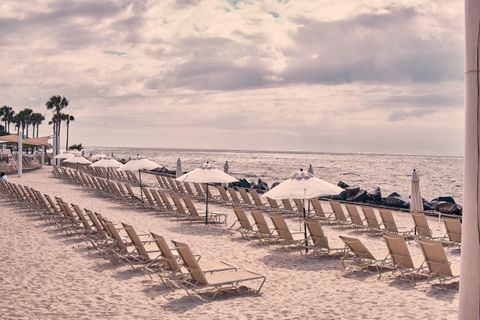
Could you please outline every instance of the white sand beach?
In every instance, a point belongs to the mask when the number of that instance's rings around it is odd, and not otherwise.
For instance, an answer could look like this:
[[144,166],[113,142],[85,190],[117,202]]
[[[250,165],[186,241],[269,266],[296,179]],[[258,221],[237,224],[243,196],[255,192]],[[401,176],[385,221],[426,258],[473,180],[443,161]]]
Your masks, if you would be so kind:
[[[148,210],[136,209],[99,196],[78,186],[52,176],[50,166],[28,173],[21,178],[9,177],[10,181],[30,186],[44,193],[61,197],[64,201],[97,211],[117,223],[123,222],[131,224],[139,231],[152,232],[162,235],[169,241],[176,240],[189,243],[194,253],[201,254],[202,259],[228,262],[242,269],[254,271],[266,276],[267,280],[260,295],[229,293],[207,301],[187,296],[184,290],[168,290],[156,278],[152,280],[142,272],[132,270],[129,265],[111,262],[75,236],[68,236],[19,206],[13,206],[3,199],[0,204],[0,252],[2,259],[0,266],[0,319],[249,319],[453,319],[457,317],[458,291],[448,285],[446,289],[439,288],[434,280],[430,283],[420,282],[415,286],[399,279],[387,272],[380,279],[374,274],[363,272],[344,272],[339,259],[302,256],[298,251],[286,252],[273,246],[268,247],[255,240],[247,240],[223,226],[209,226],[180,222]],[[383,258],[387,252],[383,239],[378,236],[326,226],[324,230],[333,246],[342,246],[338,236],[342,234],[360,238],[375,256]],[[445,248],[454,273],[458,275],[460,255],[457,249]],[[417,266],[422,262],[422,255],[417,244],[412,240],[408,246]],[[412,227],[411,217],[404,213],[399,213],[394,216],[400,226]],[[429,217],[429,224],[437,236],[445,234],[444,225]],[[229,226],[235,219],[231,208],[212,204],[212,211],[229,213]],[[299,229],[299,220],[288,220],[292,228]]]

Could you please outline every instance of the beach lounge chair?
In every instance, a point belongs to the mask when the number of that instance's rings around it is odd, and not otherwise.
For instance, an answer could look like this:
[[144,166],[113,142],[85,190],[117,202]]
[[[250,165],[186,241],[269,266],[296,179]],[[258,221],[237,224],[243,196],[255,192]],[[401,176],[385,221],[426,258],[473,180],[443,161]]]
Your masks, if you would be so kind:
[[349,225],[349,222],[340,202],[336,201],[329,201],[330,206],[331,205],[336,222],[340,227]]
[[294,199],[294,203],[296,207],[297,211],[300,215],[303,215],[305,210],[308,209],[304,207],[304,204],[302,199]]
[[380,209],[379,212],[383,225],[386,231],[397,234],[399,234],[405,237],[409,237],[412,230],[408,230],[404,228],[398,227],[393,216],[392,212],[390,210]]
[[270,217],[273,224],[278,235],[279,235],[279,240],[275,243],[280,245],[284,249],[294,248],[300,250],[300,253],[307,248],[308,244],[308,238],[306,239],[304,232],[291,232],[283,217],[277,213],[272,213]]
[[228,190],[228,191],[232,200],[232,203],[235,205],[242,205],[242,204],[239,197],[237,192],[234,188],[230,187],[226,189]]
[[254,205],[248,194],[246,189],[242,188],[239,188],[238,191],[243,201],[243,204],[249,207],[255,206]]
[[135,256],[135,262],[138,263],[143,264],[142,270],[150,272],[155,272],[156,268],[157,269],[163,265],[163,261],[158,259],[162,257],[161,252],[155,244],[155,240],[152,239],[150,234],[138,234],[132,226],[126,223],[122,223],[123,228],[131,241],[136,250],[137,256]]
[[250,187],[249,192],[253,200],[254,204],[258,207],[264,207],[265,205],[265,204],[261,199],[258,193],[255,189],[251,188]]
[[231,231],[238,222],[239,226],[235,229],[234,230],[239,232],[242,236],[242,237],[246,237],[248,235],[254,234],[254,227],[248,218],[243,208],[241,207],[234,207],[234,212],[237,218],[237,219],[229,228]]
[[224,186],[220,185],[218,186],[217,187],[218,191],[220,195],[220,197],[223,203],[228,205],[231,204],[232,204]]
[[345,270],[346,268],[346,262],[349,261],[367,271],[371,268],[374,268],[378,274],[379,279],[381,276],[381,271],[385,266],[386,263],[389,256],[388,254],[384,259],[379,259],[375,258],[372,254],[359,239],[345,236],[338,236],[345,244],[346,254],[342,257],[341,262]]
[[405,239],[402,235],[391,233],[385,232],[383,235],[391,260],[393,267],[393,272],[400,271],[403,278],[407,279],[415,283],[415,278],[416,270]]
[[[200,215],[197,210],[191,199],[187,197],[184,197],[183,199],[190,214],[191,218],[193,221],[197,221],[204,222],[206,217],[206,214],[204,214]],[[225,224],[228,216],[225,214],[219,213],[209,212],[208,217],[208,223],[217,224]]]
[[252,209],[251,211],[253,219],[254,219],[256,228],[257,228],[257,231],[255,235],[259,240],[268,244],[269,243],[277,240],[277,237],[273,237],[273,233],[275,232],[275,228],[270,228],[262,212],[259,211],[255,209]]
[[168,212],[175,214],[176,212],[171,203],[167,195],[163,191],[157,190],[157,194],[159,195],[163,202]]
[[365,228],[364,221],[361,217],[356,205],[348,204],[346,204],[347,213],[349,214],[350,218],[352,224],[356,230],[360,230]]
[[448,239],[448,243],[460,246],[461,245],[462,225],[459,219],[445,218],[443,219],[446,230],[445,240],[446,239]]
[[192,220],[190,215],[185,209],[179,197],[173,194],[170,196],[176,208],[176,209],[174,212],[175,216],[179,219],[188,220]]
[[224,289],[237,289],[240,283],[258,280],[261,282],[259,286],[256,290],[257,295],[259,293],[266,279],[266,277],[250,271],[227,271],[208,273],[203,270],[195,258],[190,249],[186,244],[178,242],[173,242],[182,260],[185,267],[189,272],[191,279],[182,282],[182,286],[190,296],[191,291],[200,297],[200,290],[211,288],[213,288],[213,298]]
[[309,239],[308,248],[311,249],[314,255],[329,255],[333,253],[334,255],[345,254],[345,247],[337,248],[331,248],[328,242],[328,238],[325,235],[321,223],[317,220],[313,220],[309,219],[305,221],[309,232]]
[[379,221],[378,220],[373,208],[371,207],[362,206],[361,208],[364,214],[365,218],[365,220],[370,231],[378,232],[382,232],[381,226]]
[[416,229],[418,233],[417,236],[418,237],[433,239],[442,239],[445,237],[433,237],[432,231],[429,226],[426,216],[424,213],[411,213],[415,226],[412,230]]
[[425,260],[419,270],[427,270],[428,277],[427,282],[431,280],[431,278],[435,277],[439,279],[441,286],[443,287],[446,281],[453,280],[459,276],[454,275],[451,269],[450,264],[444,250],[442,243],[434,240],[424,238],[419,240],[420,247]]
[[[289,199],[283,199],[281,200],[284,208],[288,213],[295,213],[295,211]],[[303,215],[303,212],[302,213]]]

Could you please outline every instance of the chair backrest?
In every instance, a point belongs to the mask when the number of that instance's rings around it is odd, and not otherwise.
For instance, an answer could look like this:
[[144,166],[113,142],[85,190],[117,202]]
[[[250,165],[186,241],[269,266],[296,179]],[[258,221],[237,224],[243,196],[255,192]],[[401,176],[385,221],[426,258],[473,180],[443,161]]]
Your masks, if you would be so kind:
[[127,250],[127,245],[122,238],[119,233],[112,221],[105,220],[104,222],[107,229],[108,229],[111,236],[117,246],[122,252],[126,252]]
[[284,209],[288,211],[292,211],[293,212],[294,210],[289,199],[282,199],[282,203],[284,207]]
[[162,191],[157,190],[157,192],[160,196],[163,201],[164,204],[168,211],[174,212],[175,211],[167,195]]
[[386,232],[383,236],[391,258],[394,264],[394,265],[405,268],[411,268],[411,269],[415,268],[406,242],[404,237],[400,235]]
[[171,195],[171,197],[177,209],[177,212],[181,214],[182,215],[187,215],[187,212],[186,212],[184,207],[179,197],[175,195]]
[[263,213],[255,209],[252,209],[251,212],[254,220],[259,232],[262,234],[266,235],[270,235],[270,229],[264,216]]
[[149,259],[149,255],[133,226],[129,225],[125,223],[122,223],[122,225],[127,234],[134,246],[136,250],[139,255],[146,259]]
[[283,217],[277,213],[272,213],[270,217],[273,224],[277,233],[278,233],[283,240],[292,241],[294,240],[289,228],[285,221]]
[[194,187],[195,188],[198,195],[199,196],[202,198],[205,198],[205,194],[200,184],[198,183],[193,183]]
[[78,205],[72,203],[71,206],[72,204],[73,209],[77,215],[79,219],[83,225],[87,230],[91,230],[91,226],[88,221],[86,217],[83,212]]
[[188,182],[184,182],[183,184],[188,195],[192,196],[196,196],[195,195],[189,183]]
[[272,209],[280,209],[280,208],[277,201],[275,199],[269,198],[267,196],[267,200],[269,204]]
[[193,280],[198,283],[203,284],[208,284],[208,281],[203,272],[201,268],[190,249],[189,246],[184,243],[173,241],[174,244],[185,266],[189,272]]
[[239,223],[242,229],[249,230],[253,229],[252,228],[250,221],[247,216],[246,213],[243,208],[236,206],[234,206],[233,209]]
[[399,232],[395,220],[391,211],[389,210],[380,209],[379,212],[381,219],[385,229],[386,230],[393,233],[397,233]]
[[230,187],[227,189],[232,199],[232,202],[235,204],[240,205],[241,203],[237,192],[234,188]]
[[130,196],[130,197],[135,198],[137,198],[136,194],[134,192],[129,184],[125,184],[125,187],[127,191]]
[[228,202],[230,201],[230,198],[229,198],[224,186],[220,185],[218,186],[217,187],[217,188],[221,197],[223,201]]
[[419,240],[420,247],[425,259],[425,261],[428,267],[430,272],[437,275],[449,276],[453,276],[452,270],[444,249],[442,243],[432,240],[423,238]]
[[360,258],[372,260],[376,260],[374,256],[371,253],[359,239],[345,236],[339,236],[339,237],[353,254]]
[[253,201],[256,206],[262,206],[264,205],[258,193],[255,189],[251,188],[250,187],[249,192],[252,197]]
[[326,218],[326,216],[320,201],[318,198],[311,198],[310,201],[312,205],[315,215],[321,218]]
[[116,182],[117,186],[119,190],[122,195],[122,196],[126,196],[127,194],[127,193],[121,182]]
[[306,220],[307,228],[309,232],[310,236],[315,247],[330,249],[329,247],[328,240],[323,231],[321,224],[318,220]]
[[185,194],[185,191],[181,182],[176,180],[174,180],[175,183],[179,192],[183,194]]
[[142,190],[148,202],[151,207],[156,207],[156,203],[152,196],[150,192],[146,187],[142,187]]
[[164,182],[163,181],[160,177],[160,176],[157,175],[155,176],[158,183],[160,187],[161,188],[165,188]]
[[164,209],[165,209],[165,207],[162,199],[156,189],[150,189],[150,192],[153,197],[155,200],[157,207]]
[[44,194],[44,197],[47,201],[52,209],[55,213],[59,213],[60,211],[57,207],[57,206],[48,194]]
[[368,207],[362,206],[361,208],[363,212],[368,226],[373,229],[377,229],[380,230],[380,224],[375,213],[373,208],[372,207]]
[[167,177],[167,181],[169,182],[170,188],[171,189],[174,191],[178,191],[177,187],[174,180],[170,177]]
[[424,213],[411,213],[416,229],[417,227],[418,235],[422,237],[432,238],[432,235],[431,230],[428,224],[428,222]]
[[347,204],[346,207],[348,213],[353,224],[360,226],[363,226],[363,222],[359,213],[356,205]]
[[341,205],[340,202],[336,201],[329,201],[336,219],[343,222],[347,222],[347,218]]
[[304,213],[304,207],[303,200],[299,199],[294,199],[294,202],[298,212],[302,214]]
[[200,216],[192,200],[188,197],[183,197],[184,202],[190,214],[191,215],[196,217],[200,217]]
[[461,243],[462,227],[462,225],[459,219],[446,218],[442,220],[444,221],[444,223],[447,233],[448,237],[451,242],[460,243]]
[[252,205],[252,202],[245,188],[239,188],[238,190],[241,196],[244,203],[248,205]]
[[104,229],[100,223],[98,219],[95,214],[91,211],[87,209],[85,209],[85,211],[87,214],[87,215],[98,233],[101,237],[105,238],[107,235]]
[[170,269],[175,272],[179,270],[180,269],[180,265],[178,264],[177,259],[173,254],[165,239],[161,236],[154,233],[151,233],[152,237],[160,251],[162,256],[165,260]]

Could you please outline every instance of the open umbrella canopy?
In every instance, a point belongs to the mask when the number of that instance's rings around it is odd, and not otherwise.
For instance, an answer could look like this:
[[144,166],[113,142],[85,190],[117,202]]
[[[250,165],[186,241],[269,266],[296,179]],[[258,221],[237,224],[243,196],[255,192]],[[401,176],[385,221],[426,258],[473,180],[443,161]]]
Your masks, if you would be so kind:
[[177,178],[176,180],[182,182],[208,183],[229,183],[238,181],[237,179],[216,168],[215,166],[207,162],[207,163],[203,164],[199,167]]
[[65,163],[82,164],[91,164],[92,162],[81,156],[72,156],[64,161]]
[[162,166],[150,160],[143,158],[136,158],[131,160],[117,169],[117,171],[129,171],[148,170],[153,170]]
[[69,151],[65,151],[65,153],[69,153],[75,155],[81,155],[82,153],[81,151],[77,150],[67,150]]
[[65,153],[61,153],[53,157],[53,159],[60,159],[62,160],[71,158],[75,156],[75,155],[71,153],[67,153],[63,152]]
[[410,202],[411,200],[410,211],[413,212],[423,212],[424,210],[423,206],[423,202],[420,190],[419,178],[417,173],[415,169],[414,169],[412,174],[411,189],[411,197]]
[[282,199],[309,199],[322,196],[339,194],[343,189],[335,185],[315,177],[314,175],[302,170],[293,173],[292,177],[284,181],[263,195],[263,197],[268,198],[281,200]]
[[111,158],[103,158],[94,163],[89,166],[94,167],[113,168],[118,168],[122,166],[123,164],[116,160]]
[[91,162],[92,161],[95,161],[109,157],[108,156],[108,155],[101,153],[97,154],[95,154],[90,157]]
[[183,174],[181,161],[179,157],[177,160],[176,167],[176,178],[180,177]]

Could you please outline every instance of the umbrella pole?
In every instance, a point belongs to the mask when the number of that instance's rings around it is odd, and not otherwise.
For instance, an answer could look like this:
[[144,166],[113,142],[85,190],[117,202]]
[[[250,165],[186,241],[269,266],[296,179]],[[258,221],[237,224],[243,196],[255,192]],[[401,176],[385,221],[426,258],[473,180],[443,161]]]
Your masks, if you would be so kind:
[[139,183],[141,198],[142,203],[143,201],[143,194],[142,185],[141,174],[141,170],[139,170]]
[[307,235],[306,222],[307,212],[305,206],[305,200],[307,199],[303,199],[303,214],[304,222],[303,220],[304,228],[304,235],[305,243],[306,253],[308,253]]
[[205,184],[205,193],[206,195],[205,194],[206,200],[206,209],[205,224],[208,225],[208,184],[209,183]]

